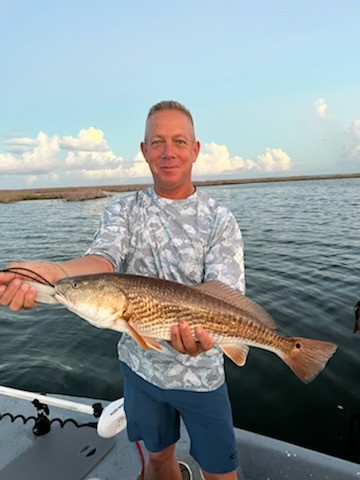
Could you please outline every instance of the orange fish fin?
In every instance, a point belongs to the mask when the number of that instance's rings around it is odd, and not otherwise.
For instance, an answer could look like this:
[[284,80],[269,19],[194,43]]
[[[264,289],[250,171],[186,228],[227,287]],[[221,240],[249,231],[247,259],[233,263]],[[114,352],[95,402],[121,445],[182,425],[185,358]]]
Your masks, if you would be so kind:
[[125,332],[131,336],[136,343],[144,349],[149,351],[150,347],[147,342],[147,341],[143,336],[139,334],[135,328],[128,322],[123,320],[124,324],[125,324],[122,330],[124,332]]
[[328,361],[336,351],[338,345],[328,342],[297,337],[294,337],[294,346],[291,352],[287,354],[280,352],[276,352],[282,359],[304,383],[309,383],[322,371]]
[[127,323],[127,327],[125,331],[143,348],[146,350],[152,348],[158,351],[162,351],[162,346],[152,338],[144,335],[140,334],[136,327],[136,321],[134,318],[129,316]]
[[152,338],[151,337],[147,337],[143,336],[142,338],[144,339],[148,346],[158,351],[162,351],[162,346]]
[[275,322],[267,311],[258,304],[247,297],[237,290],[224,283],[217,280],[212,280],[207,282],[197,285],[191,287],[217,299],[227,303],[234,307],[239,309],[251,317],[255,316],[257,318],[252,318],[253,321],[272,329],[276,328]]
[[245,365],[249,349],[250,348],[246,345],[242,344],[238,345],[219,345],[219,346],[227,357],[229,357],[235,364],[239,366],[243,366]]
[[221,282],[217,280],[212,280],[199,284],[190,286],[193,288],[199,290],[206,294],[223,301],[227,301],[228,303],[232,303],[231,300],[238,294],[242,295],[241,293],[228,285]]

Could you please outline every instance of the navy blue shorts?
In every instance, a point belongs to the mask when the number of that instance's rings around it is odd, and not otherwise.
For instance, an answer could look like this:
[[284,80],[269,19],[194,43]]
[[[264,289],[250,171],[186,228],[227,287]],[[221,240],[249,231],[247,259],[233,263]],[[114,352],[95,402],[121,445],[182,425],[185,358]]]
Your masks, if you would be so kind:
[[135,374],[126,364],[120,362],[121,368],[124,375],[124,403],[127,420],[127,429],[129,440],[134,441],[143,440],[147,449],[152,452],[158,452],[177,442],[180,437],[180,415],[188,431],[191,442],[190,453],[204,471],[211,473],[225,473],[236,470],[239,465],[233,425],[231,408],[226,384],[211,392],[197,392],[178,390],[167,390],[156,387]]

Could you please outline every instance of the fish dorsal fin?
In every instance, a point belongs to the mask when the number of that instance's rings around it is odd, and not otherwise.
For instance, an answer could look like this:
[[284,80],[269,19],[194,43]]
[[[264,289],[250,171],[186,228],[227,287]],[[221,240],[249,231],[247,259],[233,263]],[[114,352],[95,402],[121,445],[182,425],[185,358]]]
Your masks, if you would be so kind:
[[241,344],[239,345],[219,345],[222,350],[226,356],[230,358],[235,364],[239,366],[243,366],[245,365],[249,349],[250,348],[246,345]]
[[208,295],[236,306],[236,300],[239,295],[243,296],[241,293],[228,285],[220,281],[216,280],[211,280],[197,285],[193,285],[192,288],[199,290]]
[[223,302],[225,302],[236,308],[241,310],[251,316],[253,321],[272,329],[277,328],[272,318],[261,306],[233,288],[217,280],[212,280],[201,284],[192,286],[191,287]]

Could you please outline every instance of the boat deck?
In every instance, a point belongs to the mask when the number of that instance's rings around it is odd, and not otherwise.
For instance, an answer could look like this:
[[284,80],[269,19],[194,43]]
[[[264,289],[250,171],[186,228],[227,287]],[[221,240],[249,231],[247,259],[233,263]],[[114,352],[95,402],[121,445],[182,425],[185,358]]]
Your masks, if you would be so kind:
[[[62,478],[69,480],[91,479],[108,480],[140,480],[142,468],[141,458],[137,446],[127,441],[126,431],[123,431],[111,439],[101,439],[93,428],[82,427],[83,433],[78,435],[74,433],[77,428],[70,424],[65,425],[66,433],[58,433],[61,429],[59,422],[54,422],[49,434],[38,437],[33,434],[34,421],[30,420],[26,424],[18,417],[13,423],[5,413],[27,417],[37,416],[36,408],[29,401],[0,396],[0,435],[0,480],[44,480]],[[360,480],[360,465],[242,430],[236,428],[236,436],[241,464],[246,480],[302,480],[306,479],[317,480]],[[200,480],[199,468],[189,454],[189,441],[186,430],[182,428],[182,435],[177,447],[178,457],[191,465],[194,473],[194,480]],[[50,406],[49,419],[59,418],[63,419],[74,418],[79,424],[97,421],[91,416]],[[21,462],[25,462],[25,473],[21,477],[11,477],[9,472],[17,470]],[[59,396],[86,404],[91,405],[98,400]],[[89,450],[94,465],[84,466],[87,456],[82,453]],[[73,466],[65,474],[60,471],[67,465]],[[96,451],[93,456],[92,445]],[[108,402],[102,402],[103,407]],[[145,460],[147,456],[144,448]]]

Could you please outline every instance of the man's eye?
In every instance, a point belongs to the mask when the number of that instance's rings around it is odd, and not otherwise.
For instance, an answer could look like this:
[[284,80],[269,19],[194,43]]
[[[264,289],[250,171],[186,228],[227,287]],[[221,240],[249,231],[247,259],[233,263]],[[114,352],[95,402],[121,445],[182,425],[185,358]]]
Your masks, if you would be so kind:
[[159,145],[163,142],[160,140],[153,140],[151,143],[151,145],[155,146],[158,145]]
[[180,145],[185,145],[186,143],[186,141],[182,139],[178,139],[177,138],[176,143]]

